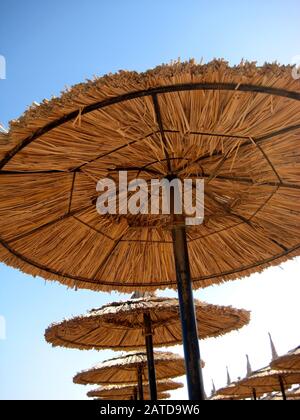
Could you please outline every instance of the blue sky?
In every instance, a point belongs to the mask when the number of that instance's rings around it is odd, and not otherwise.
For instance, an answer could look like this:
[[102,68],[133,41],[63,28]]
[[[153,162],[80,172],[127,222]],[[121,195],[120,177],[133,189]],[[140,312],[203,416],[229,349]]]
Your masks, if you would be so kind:
[[[21,1],[13,0],[1,0],[0,52],[7,60],[7,80],[0,80],[0,122],[7,126],[8,121],[19,116],[29,104],[57,94],[66,87],[93,76],[124,69],[141,71],[178,58],[185,59],[192,57],[206,61],[220,56],[235,64],[243,58],[259,62],[276,61],[287,64],[300,53],[300,0],[203,1],[199,0],[139,0],[84,0]],[[85,369],[111,355],[111,353],[83,352],[50,348],[43,340],[44,330],[50,323],[72,315],[77,315],[121,296],[94,293],[86,291],[71,291],[60,285],[32,278],[0,264],[0,317],[5,316],[7,340],[0,340],[0,399],[80,399],[85,397],[86,389],[73,385],[71,378],[78,370]],[[254,310],[252,324],[237,334],[203,343],[203,357],[208,362],[204,372],[208,392],[212,376],[220,387],[225,381],[225,365],[230,364],[233,377],[244,375],[244,354],[248,351],[257,369],[270,358],[266,333],[272,329],[280,353],[300,343],[300,336],[298,323],[299,265],[296,261],[244,280],[195,293],[213,303],[230,304]],[[184,399],[184,392],[180,391],[173,395]]]

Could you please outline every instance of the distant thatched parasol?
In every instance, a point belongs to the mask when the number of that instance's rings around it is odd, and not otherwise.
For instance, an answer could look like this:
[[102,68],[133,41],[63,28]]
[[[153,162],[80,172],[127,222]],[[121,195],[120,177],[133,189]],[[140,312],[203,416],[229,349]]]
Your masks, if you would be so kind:
[[[138,387],[140,399],[143,399],[143,383],[149,381],[147,367],[147,357],[146,353],[135,353],[108,360],[100,364],[89,370],[81,372],[74,377],[74,383],[85,385],[89,384],[110,385],[115,385],[134,384]],[[185,372],[184,359],[178,355],[168,352],[155,352],[154,354],[157,380],[163,380],[183,376]]]
[[264,389],[264,388],[257,390],[254,388],[242,386],[239,382],[237,382],[229,385],[223,388],[219,389],[216,393],[211,399],[215,400],[216,399],[237,399],[239,400],[251,398],[256,399],[261,396],[267,392],[268,392],[268,388]]
[[[55,346],[62,346],[70,348],[87,349],[93,349],[134,350],[145,347],[145,334],[144,314],[150,315],[154,347],[165,346],[172,346],[182,342],[179,303],[177,299],[151,296],[127,301],[113,303],[104,306],[98,310],[94,310],[83,316],[73,318],[51,326],[46,331],[45,337],[47,341]],[[196,314],[198,322],[199,337],[202,339],[219,336],[242,327],[248,323],[250,318],[249,312],[243,310],[209,304],[195,300]]]
[[[134,400],[135,398],[135,396],[132,397],[127,395],[123,396],[124,395],[118,395],[116,396],[112,395],[108,397],[107,397],[94,398],[94,400],[107,400],[111,401],[118,400]],[[159,393],[157,397],[158,400],[163,400],[170,399],[171,395],[168,393]],[[150,394],[145,393],[144,395],[144,399],[147,400],[151,399],[150,398]]]
[[[73,318],[51,326],[46,330],[45,339],[53,345],[84,350],[93,349],[99,350],[103,349],[124,350],[128,351],[146,347],[147,353],[150,390],[154,401],[156,398],[156,390],[155,367],[153,355],[153,346],[158,347],[171,346],[182,343],[182,337],[180,319],[180,309],[178,299],[157,297],[152,294],[144,295],[135,293],[130,300],[123,302],[117,302],[106,305],[98,310],[94,310],[84,316]],[[250,318],[249,312],[228,307],[212,305],[197,301],[195,301],[196,315],[199,327],[200,338],[214,337],[242,327],[248,323]]]
[[[98,389],[88,392],[87,396],[91,398],[120,399],[129,399],[131,398],[136,399],[137,395],[137,387],[132,385],[125,385],[120,386],[116,385],[112,385],[110,386],[102,387]],[[183,384],[179,383],[169,380],[165,381],[159,381],[157,384],[158,399],[162,399],[161,397],[165,395],[163,394],[167,391],[175,390],[183,387]],[[144,389],[144,399],[150,399],[150,393]]]
[[281,371],[275,370],[269,367],[267,367],[252,373],[251,376],[240,381],[240,385],[247,388],[256,390],[256,392],[263,391],[267,393],[281,391],[284,400],[286,397],[286,389],[293,385],[300,383],[300,372],[295,372]]
[[[191,284],[201,287],[245,276],[283,262],[300,254],[298,227],[300,222],[299,120],[300,106],[300,84],[292,76],[292,68],[274,64],[261,67],[247,62],[232,68],[221,60],[198,66],[193,62],[164,65],[144,73],[122,72],[77,85],[58,98],[33,106],[18,120],[11,123],[7,143],[0,146],[0,260],[27,273],[59,281],[71,287],[110,291],[152,290],[178,287],[180,298],[189,393],[191,399],[204,398]],[[127,171],[129,180],[141,178],[149,183],[154,179],[205,179],[205,219],[202,225],[187,228],[172,215],[120,214],[100,217],[95,205],[97,198],[96,186],[99,179],[108,178],[118,181],[119,171]]]
[[282,356],[272,361],[271,367],[274,369],[283,370],[296,371],[300,371],[300,346],[292,350],[285,355]]
[[242,400],[245,398],[239,397],[234,395],[234,396],[219,395],[215,395],[211,397],[210,396],[209,400],[214,401],[221,401],[238,400]]

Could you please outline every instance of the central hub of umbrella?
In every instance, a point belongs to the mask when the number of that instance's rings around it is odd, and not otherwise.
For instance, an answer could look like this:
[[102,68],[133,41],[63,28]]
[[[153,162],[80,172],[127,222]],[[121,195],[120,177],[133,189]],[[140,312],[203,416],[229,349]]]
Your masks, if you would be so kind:
[[[115,214],[102,215],[112,222],[118,224],[125,222],[130,229],[171,229],[175,226],[186,226],[190,231],[194,232],[198,238],[202,230],[205,236],[209,230],[210,234],[219,232],[220,223],[226,230],[244,223],[250,223],[263,206],[271,199],[278,189],[278,174],[267,155],[260,146],[258,142],[250,137],[216,133],[207,134],[201,133],[174,133],[167,130],[170,146],[181,144],[182,153],[179,157],[174,151],[166,158],[161,158],[140,166],[132,165],[114,165],[110,168],[104,168],[104,162],[98,161],[98,172],[105,173],[110,180],[114,182],[116,190],[116,209]],[[204,197],[201,204],[203,208],[203,221],[195,226],[186,225],[185,218],[192,216],[186,212],[185,201],[191,188],[191,198],[193,209],[199,204],[196,185],[196,181],[203,181],[204,189]],[[172,215],[170,197],[173,187],[172,182],[179,181],[181,214]],[[133,155],[139,155],[139,148],[135,145],[127,145]],[[134,203],[134,213],[130,212],[129,203]],[[96,206],[98,197],[94,197],[90,200]],[[256,164],[248,165],[249,158]],[[164,186],[165,180],[170,185]]]

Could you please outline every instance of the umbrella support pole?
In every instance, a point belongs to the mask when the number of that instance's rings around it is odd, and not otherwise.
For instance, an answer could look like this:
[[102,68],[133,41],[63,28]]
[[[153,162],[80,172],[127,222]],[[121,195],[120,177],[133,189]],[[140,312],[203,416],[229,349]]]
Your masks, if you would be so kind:
[[157,390],[156,379],[155,364],[153,346],[153,341],[152,324],[151,317],[149,313],[144,313],[144,328],[146,348],[147,353],[148,375],[150,395],[151,400],[156,401],[157,399]]
[[184,349],[186,370],[188,390],[190,400],[205,400],[205,394],[202,374],[199,343],[198,336],[193,294],[189,261],[187,241],[186,230],[184,226],[174,226],[172,229],[174,255],[176,267],[177,282],[181,316],[183,345]]
[[138,382],[138,399],[142,401],[144,401],[143,383],[143,379],[142,376],[143,370],[142,366],[138,366],[137,370]]
[[254,387],[252,390],[253,396],[253,400],[256,401],[257,399],[257,395],[256,390]]
[[283,400],[287,400],[285,389],[285,388],[282,376],[279,376],[279,380],[280,386],[281,391]]

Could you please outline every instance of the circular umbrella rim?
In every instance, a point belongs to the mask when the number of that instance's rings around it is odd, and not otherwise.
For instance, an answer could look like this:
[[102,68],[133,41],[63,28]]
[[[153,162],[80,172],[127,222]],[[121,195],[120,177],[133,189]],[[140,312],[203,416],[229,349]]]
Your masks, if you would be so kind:
[[[90,369],[82,371],[73,377],[73,382],[76,384],[86,385],[90,384],[107,385],[130,385],[137,382],[137,379],[132,380],[123,378],[118,380],[112,379],[104,379],[106,380],[97,379],[97,381],[90,379],[89,376],[100,372],[110,371],[110,369],[127,371],[132,371],[139,366],[146,368],[147,366],[147,354],[143,351],[138,353],[130,353],[124,356],[121,356],[106,360]],[[161,352],[155,351],[154,355],[157,379],[159,381],[167,380],[179,377],[185,375],[185,369],[184,360],[180,355],[169,352]],[[164,365],[172,363],[176,363],[177,371],[174,370],[169,372],[162,377],[159,376],[159,370],[160,364]],[[126,362],[130,357],[139,358],[142,360],[137,360]],[[147,369],[143,372],[147,374]],[[182,366],[179,365],[180,362]]]
[[[55,323],[48,327],[45,333],[45,337],[46,341],[54,346],[59,346],[71,348],[78,348],[82,350],[95,349],[111,349],[115,351],[121,350],[134,351],[145,346],[144,340],[137,344],[131,343],[122,338],[122,344],[115,343],[115,338],[111,337],[109,343],[109,337],[105,334],[105,341],[102,334],[106,331],[108,335],[111,331],[121,330],[123,337],[125,329],[129,334],[135,331],[143,330],[144,326],[137,322],[136,324],[119,322],[120,317],[151,313],[155,314],[156,320],[152,320],[153,337],[155,347],[168,347],[182,343],[181,339],[177,337],[172,329],[172,325],[178,324],[180,327],[180,313],[179,302],[177,298],[153,297],[145,297],[147,298],[132,299],[122,302],[114,302],[93,310],[84,315],[65,320],[59,323]],[[230,332],[242,328],[248,324],[250,320],[250,312],[243,309],[238,309],[228,306],[213,305],[197,300],[195,302],[197,317],[200,323],[200,329],[202,324],[204,329],[206,328],[208,332],[203,334],[200,339],[222,336]],[[167,341],[162,338],[160,342],[156,333],[155,335],[156,328],[164,328],[174,337]],[[99,329],[98,339],[90,339],[90,343],[84,342],[84,338],[94,332]],[[159,313],[168,313],[174,312],[174,317],[158,321]],[[80,337],[72,340],[70,334],[78,328],[81,331]],[[94,320],[95,327],[84,328],[85,323]],[[226,317],[226,326],[222,327],[222,315]],[[205,322],[205,315],[206,311],[209,319]],[[58,333],[61,328],[63,334]],[[219,326],[215,326],[218,320]]]

